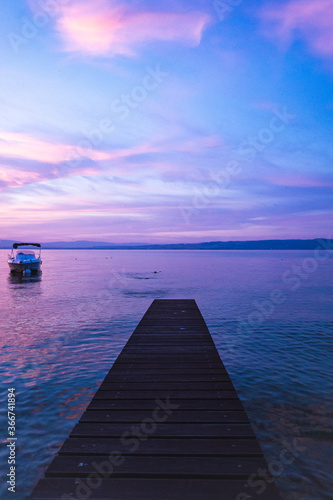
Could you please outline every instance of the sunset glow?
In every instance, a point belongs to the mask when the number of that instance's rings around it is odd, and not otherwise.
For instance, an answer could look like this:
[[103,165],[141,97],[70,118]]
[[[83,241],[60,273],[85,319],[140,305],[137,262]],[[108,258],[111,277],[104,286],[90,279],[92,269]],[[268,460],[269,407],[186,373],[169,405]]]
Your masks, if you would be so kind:
[[56,0],[44,3],[32,0],[2,3],[1,83],[0,142],[0,239],[33,239],[38,241],[89,240],[115,242],[190,242],[198,241],[329,237],[331,224],[333,175],[332,171],[333,53],[333,0],[251,0],[232,6],[225,2],[190,1]]

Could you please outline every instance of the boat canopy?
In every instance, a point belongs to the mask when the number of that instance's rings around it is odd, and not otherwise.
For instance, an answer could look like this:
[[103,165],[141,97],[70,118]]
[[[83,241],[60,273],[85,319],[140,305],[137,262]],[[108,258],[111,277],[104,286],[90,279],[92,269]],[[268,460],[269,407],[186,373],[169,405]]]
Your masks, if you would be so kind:
[[16,249],[20,246],[24,246],[29,245],[35,246],[40,248],[41,246],[41,244],[37,243],[14,243],[13,246],[14,249]]

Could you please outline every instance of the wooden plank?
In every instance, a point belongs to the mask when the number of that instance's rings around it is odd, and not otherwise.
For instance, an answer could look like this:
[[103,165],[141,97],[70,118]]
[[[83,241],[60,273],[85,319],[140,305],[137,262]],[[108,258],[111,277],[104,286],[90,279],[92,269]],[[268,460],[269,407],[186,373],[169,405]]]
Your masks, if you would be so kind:
[[201,480],[185,479],[138,479],[134,478],[102,479],[95,483],[73,478],[57,478],[41,480],[34,492],[30,500],[70,500],[77,498],[88,498],[92,500],[202,500],[210,499],[215,500],[247,500],[281,500],[274,485],[261,480],[264,485],[264,491],[256,487],[249,485],[247,480],[235,480],[205,479]]
[[[88,410],[108,409],[125,410],[129,410],[133,411],[138,410],[149,410],[153,411],[156,407],[158,407],[156,399],[145,399],[147,400],[137,399],[130,400],[126,399],[97,399],[95,396],[89,405]],[[243,406],[240,400],[235,398],[236,399],[215,399],[211,400],[195,399],[181,399],[177,400],[177,403],[182,410],[212,410],[210,411],[218,410],[242,410]]]
[[128,362],[132,360],[136,362],[144,362],[142,363],[152,362],[157,363],[161,361],[167,363],[174,361],[193,363],[202,362],[206,360],[209,363],[213,363],[220,364],[219,356],[217,352],[207,352],[204,350],[193,353],[188,352],[188,353],[179,352],[174,351],[170,352],[170,351],[163,352],[156,350],[151,351],[143,350],[135,353],[131,352],[124,352],[118,362]]
[[[46,473],[46,477],[83,477],[97,472],[101,474],[109,474],[115,477],[147,477],[172,478],[176,476],[180,479],[185,478],[200,479],[207,478],[216,479],[220,478],[231,479],[247,479],[251,474],[255,474],[260,469],[264,469],[267,465],[262,457],[203,457],[127,456],[122,456],[118,453],[114,453],[106,459],[97,455],[89,456],[58,456],[53,460]],[[110,463],[113,459],[114,464]]]
[[133,334],[134,335],[139,334],[137,333],[143,334],[147,334],[151,333],[156,334],[169,334],[172,338],[172,335],[176,336],[180,333],[185,334],[185,333],[189,335],[200,333],[203,331],[201,327],[185,327],[174,326],[170,325],[163,328],[155,326],[150,326],[146,325],[136,329]]
[[169,382],[189,383],[220,382],[230,381],[228,374],[219,375],[205,374],[199,375],[201,374],[172,374],[156,372],[139,372],[126,372],[121,374],[111,373],[104,379],[104,382],[112,383],[115,382],[134,382],[139,383],[143,386],[146,382],[157,381],[161,379],[164,383]]
[[162,359],[155,359],[156,363],[151,360],[153,359],[145,360],[138,359],[134,360],[123,360],[115,361],[114,365],[115,369],[112,373],[119,371],[133,370],[136,371],[148,371],[157,369],[161,373],[199,373],[204,370],[207,373],[211,373],[214,371],[217,373],[227,373],[223,365],[207,361],[205,365],[202,364],[196,371],[196,363],[191,361],[185,360],[181,361],[170,357],[169,364],[166,358]]
[[219,399],[238,399],[238,396],[235,390],[205,391],[173,391],[157,390],[151,391],[147,390],[127,391],[122,390],[116,391],[104,391],[98,390],[95,395],[95,399],[134,399],[138,400],[143,399],[154,399],[158,398],[162,399],[167,398],[171,400],[184,399],[196,399],[201,400],[206,399],[210,400]]
[[262,451],[256,439],[252,438],[200,438],[192,439],[176,438],[160,439],[150,435],[149,439],[140,441],[140,445],[134,453],[130,442],[115,438],[100,437],[91,438],[80,437],[80,438],[71,437],[66,440],[59,452],[60,455],[64,454],[83,455],[108,455],[112,452],[118,451],[124,455],[134,455],[190,456],[245,456],[262,456]]
[[216,358],[218,355],[217,350],[210,346],[209,347],[199,346],[172,346],[172,354],[171,352],[170,346],[163,346],[157,345],[137,347],[135,345],[131,347],[125,347],[122,352],[124,356],[133,356],[133,355],[137,357],[149,355],[169,356],[171,355],[175,357],[178,356],[184,356],[184,359],[194,357],[202,357],[203,353],[207,357],[211,356]]
[[114,365],[111,371],[107,374],[106,378],[124,374],[128,374],[132,375],[139,374],[153,376],[157,374],[171,375],[175,375],[181,380],[186,376],[198,376],[202,375],[207,376],[225,376],[223,375],[229,376],[225,368],[223,367],[216,369],[211,369],[207,367],[201,369],[193,367],[186,368],[182,363],[179,367],[171,366],[150,365],[146,366],[144,365],[140,367],[135,364],[123,365]]
[[[226,423],[240,423],[249,422],[247,415],[245,411],[213,411],[177,410],[168,416],[167,422],[188,423]],[[86,411],[81,417],[80,422],[133,422],[140,423],[144,420],[152,417],[152,412],[148,410],[138,410],[134,411],[118,410],[113,411],[101,410],[102,411],[95,410],[91,411]]]
[[[126,433],[130,436],[147,436],[152,434],[156,437],[163,438],[175,437],[190,438],[198,438],[198,425],[190,423],[185,424],[179,423],[152,423],[151,419],[147,422],[143,422],[139,425],[130,426],[125,423],[120,424],[118,423],[80,423],[76,424],[70,435],[73,437],[121,437]],[[214,437],[218,438],[231,437],[255,437],[252,428],[249,424],[229,424],[200,423],[200,437]]]
[[130,348],[135,349],[139,346],[140,350],[152,347],[160,346],[164,348],[169,348],[167,349],[178,347],[184,347],[193,348],[191,347],[200,348],[212,348],[214,347],[211,343],[204,340],[199,340],[195,342],[190,338],[187,340],[178,338],[173,340],[172,339],[166,340],[162,342],[158,342],[154,340],[150,340],[148,337],[144,337],[140,339],[131,339],[131,341],[127,343],[125,348],[126,350]]
[[126,345],[134,344],[139,342],[141,344],[145,342],[154,343],[170,344],[175,342],[176,343],[181,343],[181,342],[193,344],[202,343],[209,345],[215,345],[212,337],[204,333],[192,333],[190,336],[187,331],[185,334],[178,333],[170,338],[170,335],[161,333],[155,335],[151,333],[147,334],[143,333],[133,333],[128,340]]
[[[197,355],[195,356],[191,355],[191,358],[198,358],[196,360],[186,359],[180,355],[177,356],[176,354],[172,355],[172,351],[168,354],[161,353],[158,360],[151,356],[149,356],[153,359],[144,359],[144,363],[150,368],[148,369],[160,366],[170,369],[174,368],[171,365],[170,360],[172,357],[175,364],[175,368],[197,368],[198,370],[205,369],[217,369],[221,370],[225,368],[219,359],[214,356],[212,360],[209,356],[201,357]],[[119,356],[114,363],[116,367],[119,364],[126,364],[141,363],[140,359],[143,353],[134,360],[134,355],[128,354],[129,355]],[[139,364],[138,368],[142,368]],[[133,358],[131,359],[126,359],[124,358]],[[190,358],[188,355],[187,358]]]
[[[146,370],[152,368],[159,368],[160,373],[164,370],[168,371],[168,366],[172,365],[172,370],[174,371],[178,368],[186,369],[195,372],[196,363],[195,358],[191,357],[190,359],[183,358],[180,356],[176,357],[172,356],[153,356],[153,355],[149,357],[145,356],[146,357],[129,358],[125,357],[115,363],[116,367],[122,370],[130,369],[134,363],[137,370]],[[202,368],[206,368],[208,372],[211,369],[217,369],[221,371],[224,367],[214,362],[207,361],[206,366],[202,365]]]
[[[172,381],[165,382],[162,375],[158,381],[155,377],[154,382],[145,382],[144,386],[146,391],[194,391],[203,391],[207,392],[215,390],[234,390],[233,384],[229,381],[223,381],[215,382],[217,381],[199,382],[170,382]],[[104,381],[99,388],[100,391],[137,391],[141,389],[142,385],[141,381],[137,382],[128,382],[130,381],[122,382],[118,381],[114,382],[110,382]]]

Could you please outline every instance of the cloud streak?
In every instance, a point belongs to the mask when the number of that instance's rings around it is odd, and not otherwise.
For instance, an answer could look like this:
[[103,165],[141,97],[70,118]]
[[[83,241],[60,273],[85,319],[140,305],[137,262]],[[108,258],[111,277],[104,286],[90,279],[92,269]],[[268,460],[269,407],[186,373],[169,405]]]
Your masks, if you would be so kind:
[[[71,145],[61,144],[40,140],[26,134],[7,132],[0,132],[0,157],[30,160],[36,160],[40,162],[57,163],[67,161],[70,156],[73,147]],[[108,158],[108,155],[105,153],[86,148],[84,150],[85,156],[93,160],[103,160]]]
[[305,41],[311,51],[322,57],[333,57],[333,0],[292,0],[285,4],[272,4],[264,7],[260,12],[260,16],[264,23],[266,36],[272,37],[276,39],[285,46],[289,46],[294,40],[301,39]]
[[59,13],[56,20],[56,31],[63,42],[65,51],[94,56],[112,56],[120,55],[131,57],[137,56],[139,49],[152,42],[175,42],[190,46],[196,46],[200,43],[203,31],[210,21],[210,16],[206,13],[198,11],[186,12],[175,12],[139,10],[137,5],[126,2],[99,0],[75,0],[66,5],[59,6]]
[[0,189],[15,188],[34,183],[71,177],[87,176],[92,177],[115,176],[128,179],[141,179],[147,176],[156,178],[174,175],[186,179],[193,170],[193,166],[186,168],[184,160],[180,164],[177,154],[186,152],[190,155],[203,155],[204,151],[225,149],[222,140],[217,135],[197,136],[191,138],[185,137],[181,140],[174,138],[166,138],[162,141],[151,137],[148,142],[121,148],[113,148],[102,150],[96,148],[84,146],[88,141],[79,140],[76,145],[43,140],[24,133],[0,132]]
[[78,167],[74,169],[68,167],[68,161],[72,158],[73,150],[73,146],[71,145],[37,139],[27,134],[8,132],[0,132],[0,179],[2,188],[17,188],[29,184],[43,181],[60,177],[76,175],[93,175],[98,171],[95,165],[96,163],[110,158],[110,154],[103,152],[85,148],[81,150],[81,154],[84,155],[84,159]]

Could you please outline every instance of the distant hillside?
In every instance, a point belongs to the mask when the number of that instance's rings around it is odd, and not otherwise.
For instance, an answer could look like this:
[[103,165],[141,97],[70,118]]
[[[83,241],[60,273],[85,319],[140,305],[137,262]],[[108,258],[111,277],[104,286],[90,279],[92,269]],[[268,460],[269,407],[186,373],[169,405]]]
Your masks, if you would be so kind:
[[13,243],[16,241],[8,240],[0,240],[0,248],[3,249],[11,249],[13,245]]
[[48,249],[56,249],[54,248],[61,249],[90,249],[96,246],[96,245],[101,248],[105,247],[109,248],[115,246],[111,243],[107,242],[98,242],[82,240],[82,241],[67,242],[63,241],[59,242],[50,242],[44,243],[42,244],[43,248]]
[[[311,240],[270,240],[248,241],[231,241],[227,242],[217,241],[196,243],[164,244],[161,245],[157,244],[146,244],[128,247],[125,245],[111,247],[115,249],[140,249],[144,250],[163,249],[190,250],[272,250],[295,250],[306,249],[310,250],[315,249],[318,245],[318,239]],[[97,246],[96,245],[95,249],[102,248]]]
[[[177,250],[312,250],[316,248],[319,240],[315,239],[310,240],[290,239],[288,240],[269,240],[247,241],[230,241],[226,242],[218,241],[195,243],[163,244],[145,244],[139,243],[117,244],[105,242],[84,241],[64,242],[52,242],[42,243],[43,249],[90,249],[129,250],[133,249],[148,250],[160,250],[164,249]],[[15,241],[9,240],[0,240],[0,249],[10,249]]]

